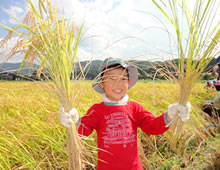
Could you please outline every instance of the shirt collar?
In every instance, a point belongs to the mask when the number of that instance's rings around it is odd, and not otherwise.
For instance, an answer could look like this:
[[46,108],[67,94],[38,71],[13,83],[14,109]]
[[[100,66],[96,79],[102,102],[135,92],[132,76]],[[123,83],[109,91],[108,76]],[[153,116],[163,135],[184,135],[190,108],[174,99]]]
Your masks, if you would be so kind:
[[102,102],[106,105],[126,105],[128,101],[128,97],[129,98],[127,94],[121,99],[118,101],[113,101],[108,98],[104,92],[102,95]]

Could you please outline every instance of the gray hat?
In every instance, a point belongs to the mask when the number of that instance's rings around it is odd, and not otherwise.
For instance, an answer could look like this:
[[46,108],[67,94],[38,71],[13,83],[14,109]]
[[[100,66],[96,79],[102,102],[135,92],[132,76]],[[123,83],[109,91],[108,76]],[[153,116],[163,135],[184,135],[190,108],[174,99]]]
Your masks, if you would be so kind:
[[122,60],[117,58],[110,58],[112,57],[105,59],[103,62],[103,64],[101,68],[100,67],[100,72],[96,80],[92,85],[93,89],[99,93],[104,93],[104,89],[100,87],[99,83],[102,77],[101,78],[101,74],[105,69],[106,68],[112,65],[119,64],[124,68],[126,68],[128,72],[129,80],[130,80],[129,83],[128,87],[129,89],[135,85],[138,79],[138,73],[136,67],[132,65],[130,65],[126,63]]

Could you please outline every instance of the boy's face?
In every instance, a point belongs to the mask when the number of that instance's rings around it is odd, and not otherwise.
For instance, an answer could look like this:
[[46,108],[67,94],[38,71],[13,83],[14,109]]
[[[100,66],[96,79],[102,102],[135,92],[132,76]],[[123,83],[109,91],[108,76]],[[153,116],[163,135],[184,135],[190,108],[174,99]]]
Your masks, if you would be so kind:
[[126,69],[120,68],[112,68],[108,70],[104,73],[101,83],[100,81],[100,87],[103,88],[108,98],[113,101],[119,101],[127,93],[128,89],[129,81],[128,77],[128,73],[127,73]]

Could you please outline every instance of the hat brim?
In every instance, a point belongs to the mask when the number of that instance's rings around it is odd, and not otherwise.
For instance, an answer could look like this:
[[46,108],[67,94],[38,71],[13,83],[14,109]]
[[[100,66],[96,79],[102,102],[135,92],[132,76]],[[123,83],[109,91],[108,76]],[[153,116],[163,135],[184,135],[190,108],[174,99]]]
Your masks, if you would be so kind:
[[[123,66],[122,64],[122,67],[127,68],[129,77],[129,82],[128,89],[129,89],[135,85],[138,79],[138,74],[137,70],[135,66],[127,65],[129,66]],[[92,85],[93,89],[99,93],[102,93],[100,94],[104,93],[104,89],[100,87],[100,84],[101,76],[99,75],[95,82]]]

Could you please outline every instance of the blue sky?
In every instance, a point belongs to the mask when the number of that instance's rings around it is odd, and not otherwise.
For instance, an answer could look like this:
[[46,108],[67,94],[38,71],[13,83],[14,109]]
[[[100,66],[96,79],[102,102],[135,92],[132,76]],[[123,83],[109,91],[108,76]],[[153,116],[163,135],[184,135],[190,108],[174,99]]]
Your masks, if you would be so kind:
[[[12,19],[11,17],[14,17],[19,18],[20,16],[23,17],[24,15],[24,10],[25,6],[24,4],[24,0],[0,0],[0,23],[6,25],[10,27],[14,25],[15,23]],[[1,30],[0,33],[0,38],[4,37],[6,35],[6,31]]]
[[[62,11],[64,8],[65,17],[72,20],[79,25],[84,20],[86,25],[84,31],[86,32],[85,36],[86,40],[81,43],[79,53],[81,60],[94,59],[99,59],[103,60],[107,57],[118,57],[126,59],[158,60],[171,59],[170,52],[175,53],[175,42],[169,42],[169,37],[174,39],[175,35],[173,27],[168,23],[166,18],[161,13],[157,7],[153,4],[151,0],[73,0],[57,0],[58,6],[58,10]],[[24,4],[24,0],[0,0],[0,23],[11,27],[17,25],[10,17],[14,17],[22,21],[27,11],[27,10]],[[6,31],[0,30],[0,39],[6,36]],[[13,46],[16,39],[14,36],[14,39],[9,42],[9,48]],[[15,62],[21,60],[22,56],[18,56],[12,61]],[[39,0],[31,0],[35,3]],[[187,1],[191,3],[193,1],[189,0]],[[168,30],[170,34],[167,33]],[[92,37],[94,38],[87,38]]]

